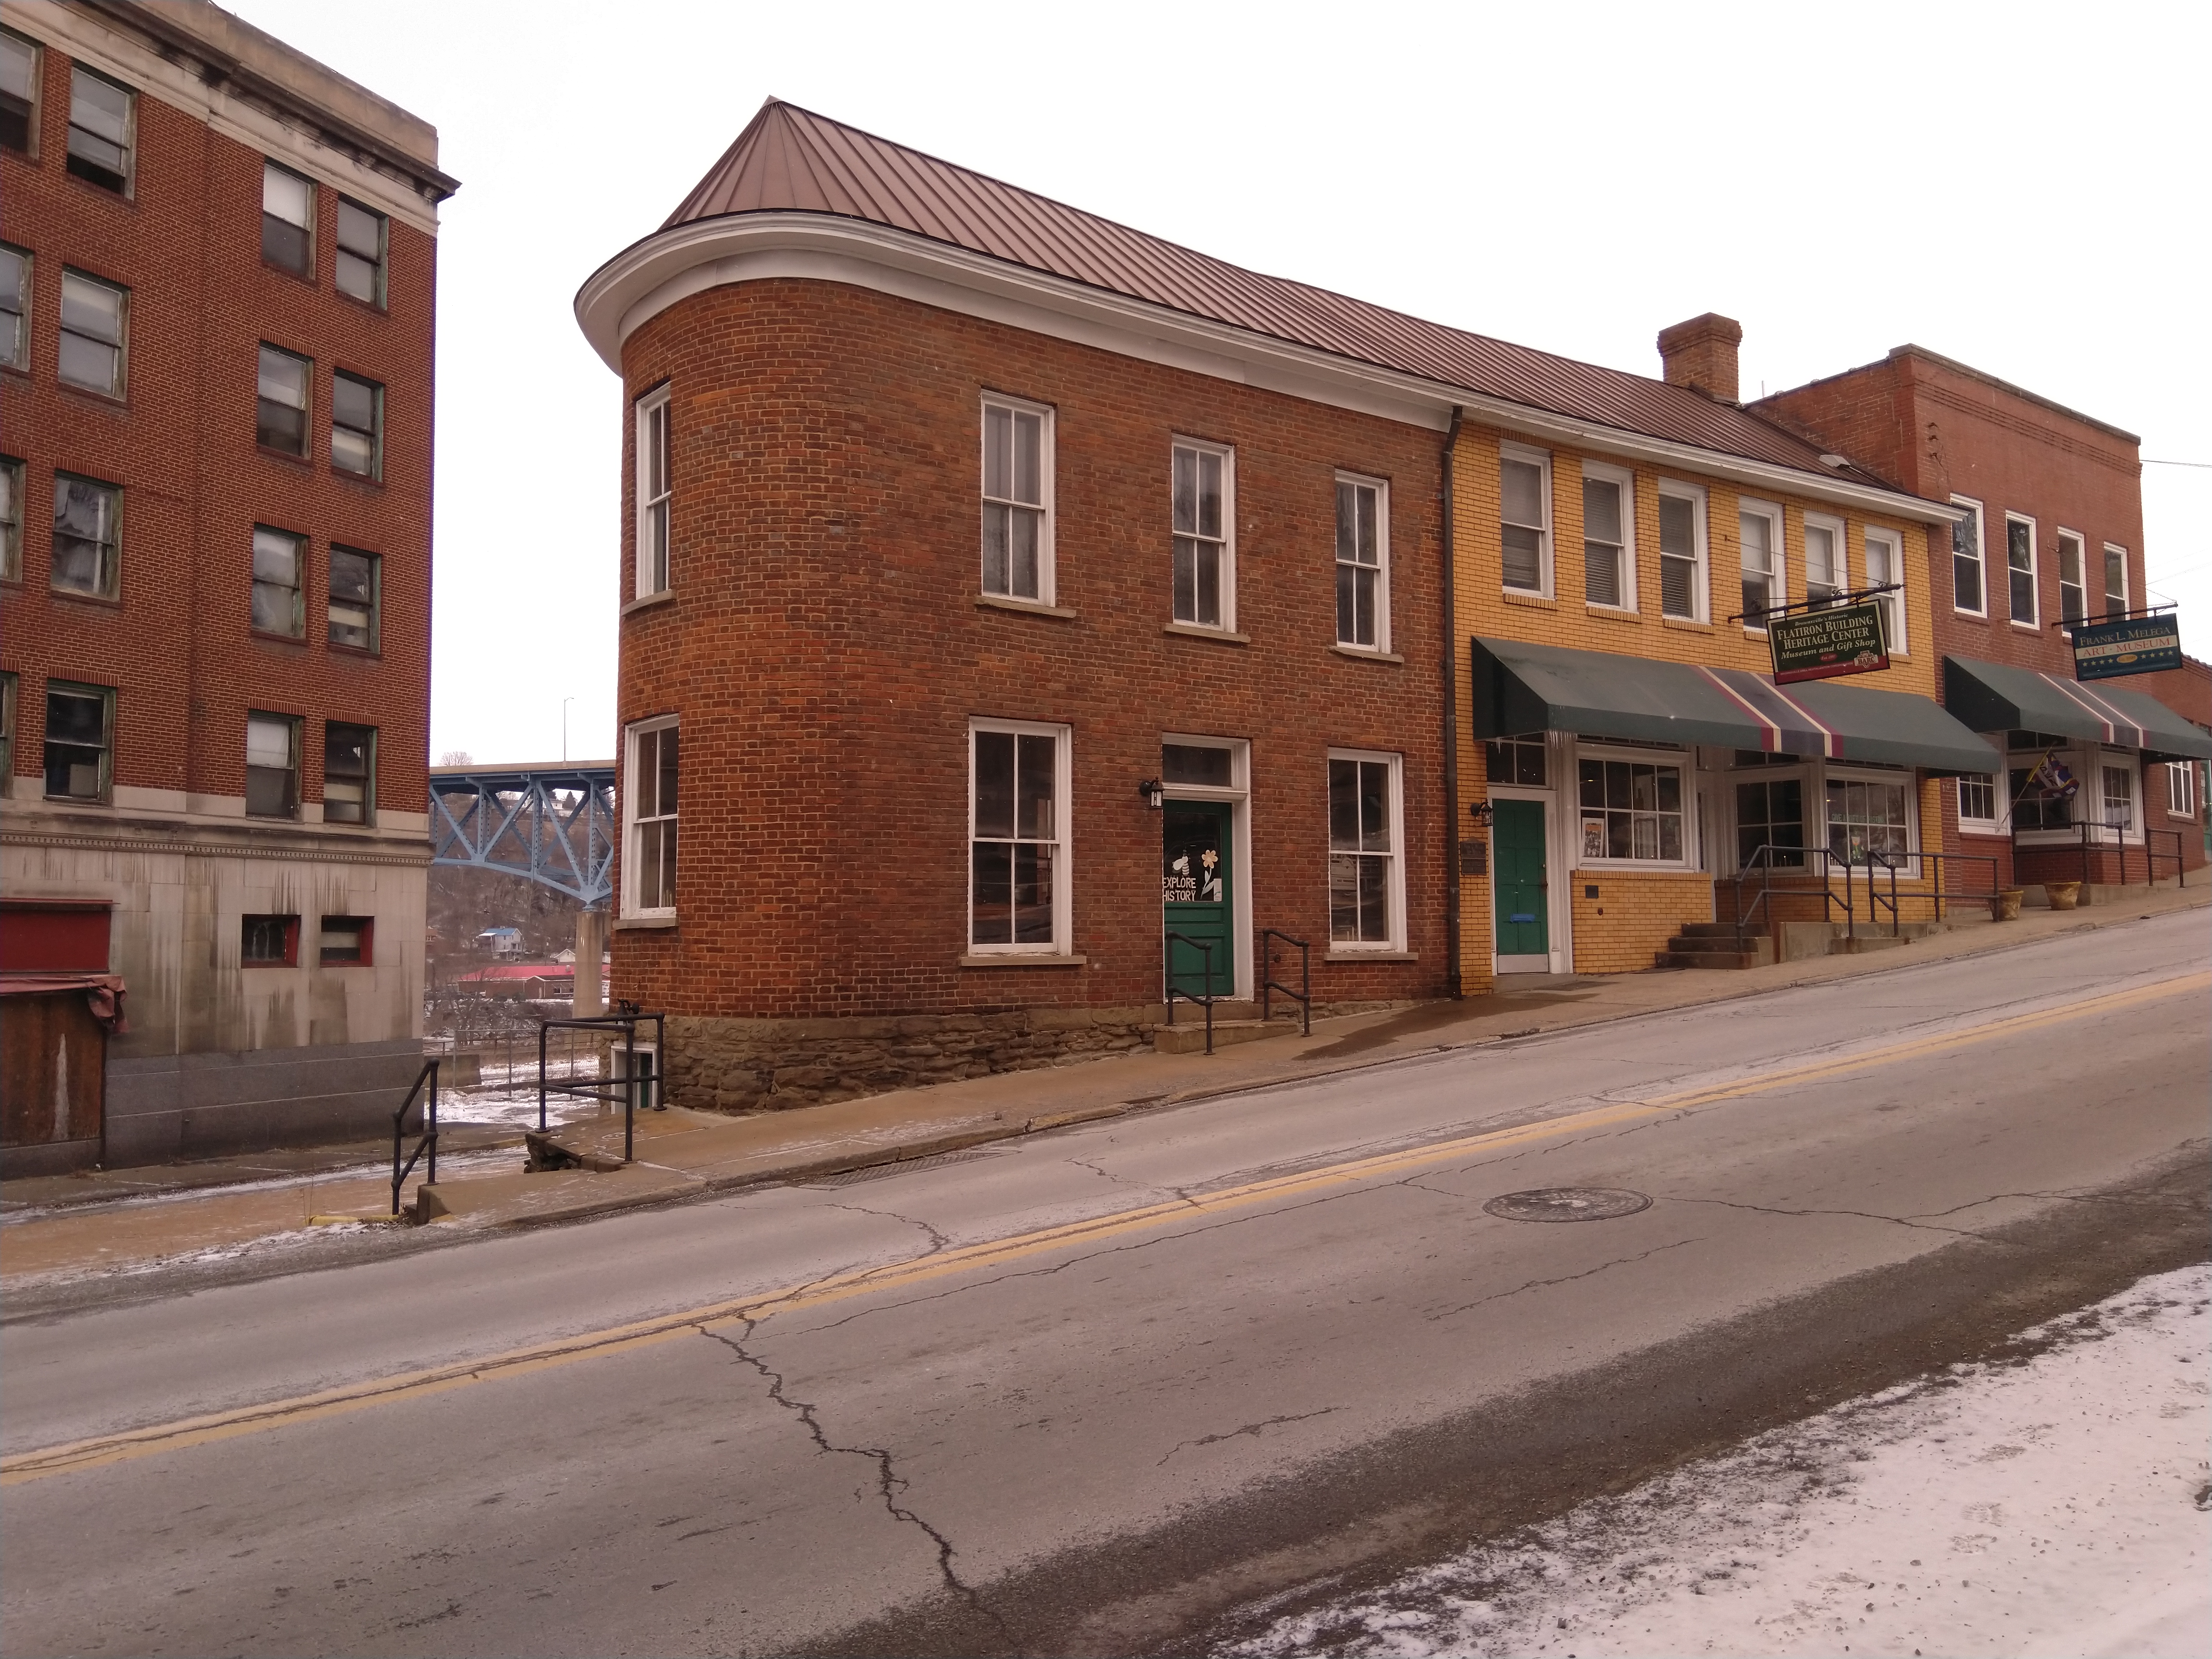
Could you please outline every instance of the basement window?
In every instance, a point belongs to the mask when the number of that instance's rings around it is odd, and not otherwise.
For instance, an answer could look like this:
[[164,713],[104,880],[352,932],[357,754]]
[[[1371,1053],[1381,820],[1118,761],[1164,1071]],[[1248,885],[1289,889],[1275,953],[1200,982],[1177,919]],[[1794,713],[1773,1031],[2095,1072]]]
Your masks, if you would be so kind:
[[319,927],[319,962],[322,966],[373,966],[373,918],[357,916],[323,916]]
[[289,967],[297,965],[299,921],[298,915],[264,914],[241,915],[240,963],[242,967]]

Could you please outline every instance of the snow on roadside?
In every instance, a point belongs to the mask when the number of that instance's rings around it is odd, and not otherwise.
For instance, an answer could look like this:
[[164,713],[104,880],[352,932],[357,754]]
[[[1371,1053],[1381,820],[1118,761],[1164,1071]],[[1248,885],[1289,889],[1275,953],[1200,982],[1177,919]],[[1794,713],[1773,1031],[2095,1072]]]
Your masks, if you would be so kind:
[[2204,1656],[2212,1653],[2212,1511],[2208,1510],[2212,1268],[2202,1266],[2143,1279],[2126,1292],[2028,1334],[2051,1345],[2032,1358],[1960,1366],[1867,1397],[1401,1579],[1382,1589],[1284,1619],[1225,1652],[1240,1659],[1319,1655],[1427,1659],[1429,1656],[1962,1655]]

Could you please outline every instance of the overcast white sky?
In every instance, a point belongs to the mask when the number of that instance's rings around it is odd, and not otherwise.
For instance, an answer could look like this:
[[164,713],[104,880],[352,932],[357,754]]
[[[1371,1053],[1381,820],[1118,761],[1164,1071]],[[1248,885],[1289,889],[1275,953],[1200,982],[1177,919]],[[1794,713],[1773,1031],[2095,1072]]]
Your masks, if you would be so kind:
[[[445,208],[441,252],[433,748],[510,762],[558,757],[587,757],[613,753],[620,388],[575,329],[570,300],[591,270],[659,224],[770,94],[1229,259],[1552,351],[1654,374],[1658,327],[1711,309],[1741,319],[1745,391],[1792,386],[1916,341],[2143,435],[2145,457],[2212,464],[2203,65],[2212,58],[2212,9],[2199,6],[1797,6],[1078,7],[757,3],[495,4],[481,0],[228,0],[240,15],[438,125],[444,167],[464,187]],[[2145,467],[2146,549],[2154,596],[2180,603],[2185,648],[2212,657],[2212,467]]]

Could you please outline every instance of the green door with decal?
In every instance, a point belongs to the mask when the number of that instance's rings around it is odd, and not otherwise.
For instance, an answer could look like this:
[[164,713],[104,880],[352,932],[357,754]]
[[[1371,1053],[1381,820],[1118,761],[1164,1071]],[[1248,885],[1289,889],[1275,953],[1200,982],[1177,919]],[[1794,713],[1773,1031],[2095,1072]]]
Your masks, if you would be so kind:
[[1545,842],[1545,805],[1540,802],[1500,799],[1494,802],[1492,841],[1497,954],[1502,957],[1548,957],[1548,943]]
[[[1169,801],[1163,809],[1162,896],[1166,933],[1166,957],[1170,983],[1179,991],[1194,995],[1230,996],[1233,994],[1235,928],[1231,861],[1231,808],[1226,804]],[[1194,940],[1211,946],[1210,953]]]

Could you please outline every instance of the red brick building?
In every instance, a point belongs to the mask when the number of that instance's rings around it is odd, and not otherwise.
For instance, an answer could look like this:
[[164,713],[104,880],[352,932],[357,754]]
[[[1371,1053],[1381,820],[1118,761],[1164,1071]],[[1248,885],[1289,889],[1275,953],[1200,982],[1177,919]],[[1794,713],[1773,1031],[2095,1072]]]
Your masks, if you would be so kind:
[[[2161,879],[2205,864],[2203,765],[2212,745],[2188,702],[2195,683],[2185,671],[2077,683],[2069,623],[2140,613],[2147,605],[2137,436],[1919,346],[1905,345],[1880,361],[1770,397],[1753,405],[1917,495],[1949,501],[1966,511],[1948,544],[1930,547],[1936,643],[1943,656],[1946,704],[2007,752],[2004,774],[1960,777],[1945,796],[1945,843],[1968,854],[1994,858],[2007,884],[2077,880],[2096,886],[2142,881],[2154,861]],[[2051,757],[2076,786],[2070,798],[2052,795],[2037,774]]]
[[[434,266],[438,203],[452,191],[428,125],[211,5],[8,0],[0,21],[0,447],[8,512],[0,625],[8,721],[0,895],[15,910],[69,903],[98,936],[76,942],[125,980],[129,1030],[111,1048],[103,1149],[108,1163],[361,1131],[385,1115],[419,1063],[426,804]],[[102,1156],[101,1138],[9,1152],[10,1167]]]
[[[580,324],[624,386],[621,683],[623,829],[612,988],[669,1013],[671,1098],[703,1106],[794,1103],[1134,1045],[1158,1023],[1167,986],[1249,1004],[1272,971],[1297,984],[1297,957],[1263,929],[1309,942],[1316,1002],[1337,1008],[1448,995],[1518,967],[1572,964],[1632,923],[1651,869],[1674,872],[1665,925],[1712,915],[1711,837],[1698,832],[1697,757],[1654,737],[1650,703],[1582,710],[1555,745],[1560,767],[1652,793],[1648,857],[1624,798],[1622,848],[1592,853],[1623,886],[1558,923],[1540,948],[1494,936],[1482,741],[1470,690],[1472,635],[1539,615],[1673,659],[1736,635],[1735,491],[1771,499],[1778,553],[1808,503],[1843,541],[1918,547],[1953,509],[1911,498],[1707,390],[1578,364],[1230,265],[781,104],[769,104],[661,229],[603,265],[577,296]],[[1565,799],[1528,801],[1528,868],[1571,866],[1585,843]],[[1681,662],[1669,672],[1725,705],[1694,741],[1757,749],[1786,738]],[[1613,590],[1581,598],[1599,557],[1585,503],[1611,490]],[[1495,599],[1496,624],[1453,614],[1455,565]],[[1912,799],[1914,753],[1884,754],[1900,802]],[[1845,759],[1856,736],[1786,733]],[[1577,758],[1582,738],[1613,739],[1614,759]]]

